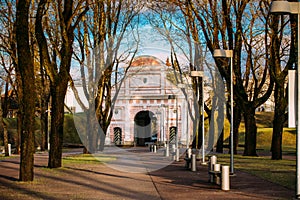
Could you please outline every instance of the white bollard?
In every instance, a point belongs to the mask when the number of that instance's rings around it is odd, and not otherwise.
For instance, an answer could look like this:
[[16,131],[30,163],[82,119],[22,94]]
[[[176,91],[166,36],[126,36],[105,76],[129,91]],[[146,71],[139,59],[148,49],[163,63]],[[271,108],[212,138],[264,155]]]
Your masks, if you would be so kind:
[[[210,157],[209,166],[208,164],[209,169],[207,170],[211,171],[214,171],[214,165],[217,164],[217,157],[214,155]],[[210,176],[210,182],[213,183],[214,183],[214,176],[212,173]]]
[[177,147],[176,146],[175,144],[172,144],[172,148],[173,150]]
[[188,150],[188,157],[190,160],[192,153],[192,149],[190,147]]
[[157,151],[157,146],[155,144],[153,147],[153,152],[156,153]]
[[191,162],[192,168],[191,166],[191,171],[196,171],[196,154],[192,154],[192,158]]
[[176,161],[179,162],[179,159],[180,155],[179,157],[180,151],[178,147],[176,150]]
[[214,165],[217,164],[217,158],[214,154],[212,157],[211,155],[210,162],[210,170],[213,171],[214,169]]
[[165,157],[169,157],[169,146],[167,145],[165,149]]
[[11,156],[11,144],[8,144],[8,155]]
[[[214,171],[219,172],[220,172],[221,169],[221,165],[219,164],[214,164]],[[221,180],[219,176],[215,176],[215,178],[214,182],[218,185],[222,184],[221,183]]]
[[172,146],[172,150],[173,160],[176,161],[176,147],[174,143]]
[[230,177],[229,166],[222,166],[222,173],[221,171],[222,178],[221,189],[225,191],[229,191],[230,189]]

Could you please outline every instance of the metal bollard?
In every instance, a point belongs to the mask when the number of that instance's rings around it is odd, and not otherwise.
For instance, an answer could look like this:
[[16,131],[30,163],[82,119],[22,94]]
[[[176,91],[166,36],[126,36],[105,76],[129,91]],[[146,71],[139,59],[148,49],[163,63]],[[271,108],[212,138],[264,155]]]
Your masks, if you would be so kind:
[[179,155],[180,151],[178,147],[176,150],[176,161],[179,162]]
[[11,156],[11,144],[8,144],[8,155]]
[[156,153],[157,151],[157,146],[155,145],[153,145],[153,152]]
[[210,165],[209,166],[211,171],[215,170],[214,169],[214,165],[217,164],[217,158],[214,154],[212,157],[211,155],[210,161]]
[[192,167],[191,166],[191,171],[196,171],[196,154],[192,154],[192,159],[191,163]]
[[172,144],[172,149],[175,149],[176,147],[176,145],[174,144]]
[[190,148],[189,147],[187,152],[188,158],[191,158],[192,153],[192,149]]
[[229,166],[222,166],[222,170],[221,174],[222,178],[221,185],[221,189],[225,191],[229,191],[230,189],[230,177]]
[[[214,155],[210,157],[210,162],[208,163],[211,163],[207,166],[209,166],[209,170],[208,168],[209,171],[214,171],[214,165],[217,164],[217,157]],[[210,182],[213,183],[214,181],[214,175],[211,174],[210,177]]]
[[[220,172],[221,168],[221,165],[219,164],[214,164],[214,171],[219,172]],[[218,185],[222,184],[221,183],[221,178],[219,176],[215,176],[215,178],[214,182]]]
[[174,143],[172,146],[172,153],[173,159],[175,162],[176,158],[176,147]]
[[165,149],[165,157],[169,157],[169,146],[167,145]]

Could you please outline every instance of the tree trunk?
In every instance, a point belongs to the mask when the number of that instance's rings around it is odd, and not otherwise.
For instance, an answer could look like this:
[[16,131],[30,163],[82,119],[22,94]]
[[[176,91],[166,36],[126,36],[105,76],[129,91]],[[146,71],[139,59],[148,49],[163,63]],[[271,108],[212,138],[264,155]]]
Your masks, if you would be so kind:
[[22,124],[22,120],[20,112],[18,112],[17,115],[17,142],[16,146],[17,150],[17,153],[20,154],[21,150],[21,138]]
[[87,130],[88,143],[88,149],[89,153],[95,153],[97,150],[98,139],[97,138],[98,132],[100,127],[99,126],[94,112],[90,113],[87,113],[90,115],[86,118],[91,122],[88,122],[86,130]]
[[283,84],[279,85],[279,81],[276,83],[274,91],[275,105],[274,117],[273,122],[273,127],[272,144],[271,149],[272,155],[272,159],[275,160],[281,160],[282,158],[282,143],[283,125],[285,121],[285,113],[287,104],[287,100],[285,98],[284,85],[284,80],[281,81]]
[[216,97],[213,97],[212,102],[212,108],[211,110],[207,109],[207,105],[205,108],[205,110],[208,116],[209,122],[209,135],[208,140],[207,151],[209,151],[213,152],[214,150],[215,139],[215,135],[218,131],[218,127],[214,127],[216,126],[215,119],[215,111],[216,107],[217,99]]
[[[8,134],[6,126],[3,120],[3,114],[2,99],[0,99],[0,132],[4,133],[3,134],[4,146],[5,151],[5,155],[6,157],[9,156],[8,139]],[[2,91],[0,87],[0,89],[0,94]]]
[[9,156],[9,153],[8,142],[9,144],[8,139],[8,135],[7,126],[3,120],[3,128],[4,142],[5,152],[5,156]]
[[30,51],[29,38],[29,24],[28,20],[29,14],[30,0],[19,0],[17,4],[16,25],[17,52],[18,54],[18,64],[17,73],[20,74],[18,82],[18,93],[20,109],[22,127],[21,128],[21,147],[20,170],[20,181],[32,181],[34,177],[34,170],[33,172],[34,164],[34,136],[35,114],[35,85],[32,83],[35,83],[34,70],[32,55]]
[[193,137],[192,144],[192,149],[196,149],[197,147],[196,143],[197,144],[198,143],[199,135],[198,130],[199,132],[199,125],[197,124],[200,124],[199,120],[199,116],[198,118],[197,116],[193,122],[193,135],[192,139]]
[[219,153],[223,153],[223,149],[224,139],[224,131],[223,129],[218,139],[216,148],[216,152]]
[[5,92],[4,101],[2,103],[3,113],[3,117],[6,118],[8,114],[8,96],[9,86],[9,82],[7,81],[5,85]]
[[101,131],[103,130],[99,130],[100,138],[100,142],[99,151],[103,151],[104,149],[106,134],[105,134],[107,130],[107,128],[105,132],[103,131],[105,130]]
[[83,141],[82,141],[84,146],[83,150],[83,154],[87,154],[92,152],[89,149],[90,145],[89,140],[91,131],[90,133],[90,131],[92,123],[91,120],[90,110],[87,110],[86,113],[87,114],[86,119],[87,120],[86,123],[85,134],[83,134]]
[[46,128],[48,124],[47,121],[47,106],[45,109],[44,103],[43,99],[40,105],[41,107],[41,112],[40,121],[41,125],[40,127],[41,137],[41,141],[40,148],[41,146],[41,151],[45,151],[46,147],[47,147],[46,143],[47,128]]
[[101,127],[101,129],[99,129],[99,134],[98,134],[100,139],[100,143],[99,150],[102,151],[104,150],[105,141],[106,135],[108,128],[107,124],[106,126],[107,122],[106,124],[102,124]]
[[237,106],[235,106],[234,109],[234,116],[233,133],[233,148],[234,154],[237,154],[237,150],[239,142],[239,128],[241,121],[241,111],[239,107]]
[[62,158],[63,136],[64,114],[64,100],[67,88],[67,84],[63,86],[51,86],[52,107],[51,120],[50,144],[49,158],[48,163],[48,167],[51,168],[58,168],[62,166]]
[[283,129],[284,117],[284,113],[282,114],[278,114],[282,112],[280,112],[275,110],[273,123],[273,127],[272,144],[271,150],[272,154],[272,160],[281,160],[282,158],[282,137]]
[[198,77],[196,82],[196,86],[195,91],[196,89],[196,96],[199,98],[193,102],[197,103],[197,105],[195,105],[195,119],[196,124],[194,130],[196,130],[195,133],[194,139],[192,143],[192,148],[200,149],[203,143],[202,138],[203,131],[202,130],[202,123],[204,123],[202,119],[202,112],[201,114],[202,106],[202,99],[203,101],[202,92],[202,83],[203,79],[200,77]]
[[245,135],[245,147],[243,155],[246,156],[257,156],[256,149],[256,145],[257,129],[255,115],[255,108],[252,106],[246,105],[244,111],[245,130],[246,134]]

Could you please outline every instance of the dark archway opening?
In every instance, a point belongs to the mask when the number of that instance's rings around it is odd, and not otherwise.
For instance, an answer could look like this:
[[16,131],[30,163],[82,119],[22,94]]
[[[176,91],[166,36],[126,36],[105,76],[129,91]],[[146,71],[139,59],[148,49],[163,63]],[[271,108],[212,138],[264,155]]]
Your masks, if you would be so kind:
[[137,113],[134,119],[134,140],[136,145],[141,146],[145,146],[146,143],[152,141],[151,138],[154,130],[153,129],[153,123],[156,119],[154,113],[153,113],[150,111],[141,111]]

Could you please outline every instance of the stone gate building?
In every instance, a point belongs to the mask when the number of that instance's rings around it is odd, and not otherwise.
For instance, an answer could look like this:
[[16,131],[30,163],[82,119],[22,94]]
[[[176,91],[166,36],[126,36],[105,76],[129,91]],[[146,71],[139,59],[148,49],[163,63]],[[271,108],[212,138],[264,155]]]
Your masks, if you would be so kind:
[[[106,139],[106,144],[114,143],[118,145],[137,145],[142,146],[152,141],[156,141],[161,143],[169,141],[170,143],[175,142],[176,134],[176,129],[178,129],[178,142],[186,145],[187,137],[187,132],[190,131],[191,136],[192,131],[190,127],[191,121],[188,116],[186,99],[182,92],[182,89],[175,84],[171,82],[173,70],[168,62],[165,63],[155,57],[149,56],[140,56],[135,59],[120,87],[119,93],[114,107],[113,116]],[[188,94],[188,98],[192,98],[192,94]]]

